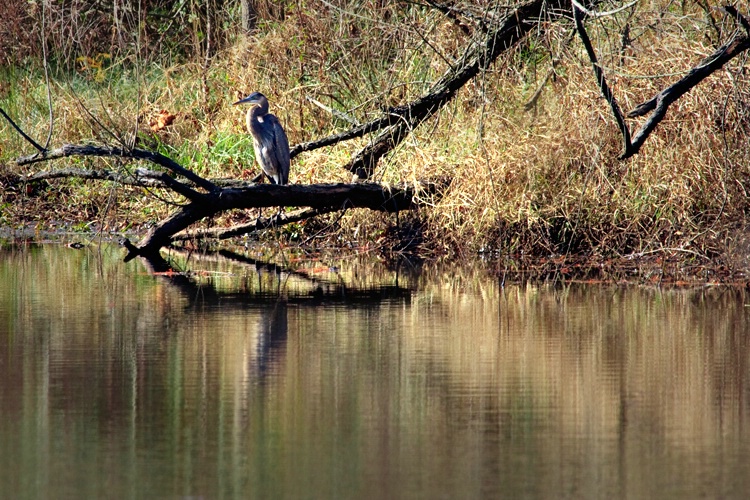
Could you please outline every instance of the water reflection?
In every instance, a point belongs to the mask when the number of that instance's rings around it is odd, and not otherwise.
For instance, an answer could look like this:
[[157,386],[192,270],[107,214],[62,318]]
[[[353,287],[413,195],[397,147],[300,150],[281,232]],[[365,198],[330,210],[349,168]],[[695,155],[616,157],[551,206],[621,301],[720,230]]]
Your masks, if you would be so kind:
[[738,289],[664,290],[621,287],[506,285],[473,270],[404,276],[354,259],[328,268],[317,263],[270,269],[247,255],[220,254],[199,263],[206,274],[167,274],[163,263],[123,265],[117,248],[75,250],[49,246],[4,249],[0,258],[0,326],[0,490],[9,497],[52,497],[433,498],[546,497],[550,498],[743,497],[749,489],[748,314],[746,293]]

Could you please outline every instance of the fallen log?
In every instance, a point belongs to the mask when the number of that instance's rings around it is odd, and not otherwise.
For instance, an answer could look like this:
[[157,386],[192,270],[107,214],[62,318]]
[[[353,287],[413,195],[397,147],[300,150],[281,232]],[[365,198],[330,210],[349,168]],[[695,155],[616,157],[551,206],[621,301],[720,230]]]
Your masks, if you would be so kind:
[[417,198],[436,194],[443,183],[422,182],[411,185],[389,186],[374,183],[293,185],[256,184],[237,186],[235,181],[223,188],[220,183],[205,179],[163,155],[142,149],[125,149],[108,146],[67,144],[53,150],[45,150],[16,160],[17,166],[77,156],[117,157],[128,160],[144,160],[152,162],[185,179],[180,181],[164,172],[157,172],[141,168],[126,173],[103,170],[64,169],[16,177],[15,182],[30,182],[60,178],[82,178],[90,180],[107,180],[135,186],[168,188],[188,200],[169,216],[156,224],[137,245],[126,239],[121,242],[128,250],[126,262],[137,256],[155,259],[161,248],[170,244],[177,239],[186,239],[185,235],[175,236],[202,219],[225,211],[272,207],[301,207],[306,209],[286,214],[282,212],[270,218],[258,218],[254,223],[211,232],[199,233],[201,237],[225,238],[263,229],[277,227],[326,213],[351,208],[365,208],[378,211],[393,212],[415,208]]
[[[440,185],[432,183],[423,183],[416,186],[405,186],[391,187],[373,183],[359,183],[349,184],[339,183],[335,184],[294,185],[256,185],[243,188],[226,188],[204,194],[177,209],[174,213],[153,227],[137,246],[126,240],[122,241],[129,252],[125,259],[126,262],[138,256],[150,257],[158,253],[160,249],[176,239],[185,239],[182,235],[178,238],[174,236],[202,219],[226,211],[240,209],[289,206],[308,207],[318,211],[309,212],[309,216],[350,208],[366,208],[377,211],[394,212],[415,208],[417,198],[437,194]],[[256,228],[278,227],[302,219],[281,213],[269,219],[255,223]],[[255,230],[252,224],[246,227],[246,231],[231,228],[231,237]]]

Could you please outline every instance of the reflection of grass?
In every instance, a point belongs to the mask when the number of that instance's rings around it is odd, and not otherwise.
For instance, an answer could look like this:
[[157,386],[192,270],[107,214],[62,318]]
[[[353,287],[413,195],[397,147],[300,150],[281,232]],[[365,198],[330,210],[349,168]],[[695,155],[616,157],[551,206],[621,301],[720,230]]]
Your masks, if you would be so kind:
[[[86,485],[87,491],[173,498],[196,486],[207,497],[220,497],[230,490],[260,498],[306,497],[312,491],[324,498],[374,495],[388,477],[388,497],[415,490],[433,497],[483,497],[495,483],[518,496],[560,497],[563,490],[576,497],[595,498],[612,483],[637,499],[665,489],[664,468],[685,481],[681,491],[703,491],[706,476],[731,472],[717,488],[747,492],[746,463],[746,359],[747,292],[742,289],[666,290],[620,287],[500,285],[480,273],[452,266],[447,274],[420,275],[419,294],[431,294],[431,301],[376,300],[363,307],[343,303],[331,306],[313,300],[288,305],[284,293],[258,304],[248,291],[258,284],[272,294],[285,285],[284,277],[238,272],[238,266],[216,266],[216,271],[231,271],[232,279],[213,276],[226,300],[206,308],[208,294],[183,287],[178,279],[149,275],[137,260],[123,266],[121,248],[106,246],[73,250],[57,245],[5,248],[0,264],[0,371],[3,450],[23,476],[18,497],[59,495],[60,485]],[[402,278],[376,260],[352,260],[344,272],[391,282]],[[183,479],[176,481],[142,473],[144,466]],[[34,483],[58,470],[64,464],[65,478]],[[222,462],[222,474],[205,474],[217,469],[217,456]],[[117,474],[89,474],[103,467]]]

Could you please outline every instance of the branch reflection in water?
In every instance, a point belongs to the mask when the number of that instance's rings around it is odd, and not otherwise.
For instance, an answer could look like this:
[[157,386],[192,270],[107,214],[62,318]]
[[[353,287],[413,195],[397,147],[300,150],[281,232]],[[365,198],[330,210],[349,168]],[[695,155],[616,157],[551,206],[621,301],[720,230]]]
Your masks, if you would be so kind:
[[74,250],[46,244],[38,247],[3,247],[0,260],[0,326],[0,490],[13,497],[76,496],[318,498],[363,496],[369,498],[509,496],[615,498],[725,496],[750,490],[750,405],[748,397],[748,298],[743,288],[678,289],[519,283],[504,286],[481,269],[461,268],[417,274],[354,259],[328,264],[309,261],[271,268],[249,254],[218,253],[200,258],[172,255],[190,274],[169,273],[162,263],[122,265],[120,252],[112,248]]

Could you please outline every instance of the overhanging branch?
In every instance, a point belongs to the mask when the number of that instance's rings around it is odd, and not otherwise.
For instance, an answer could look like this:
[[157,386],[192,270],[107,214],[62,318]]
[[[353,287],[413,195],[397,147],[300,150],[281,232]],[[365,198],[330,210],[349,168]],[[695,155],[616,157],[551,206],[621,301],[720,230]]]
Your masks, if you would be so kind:
[[[110,156],[129,159],[137,159],[150,161],[186,178],[198,186],[210,192],[219,189],[216,185],[183,167],[173,160],[159,153],[140,149],[139,148],[127,149],[105,146],[66,144],[61,147],[53,150],[44,150],[32,155],[18,158],[15,163],[20,166],[73,156],[96,156],[105,157]],[[172,179],[172,181],[166,180],[173,189],[184,191],[180,193],[191,199],[201,197],[199,193],[176,180]]]

